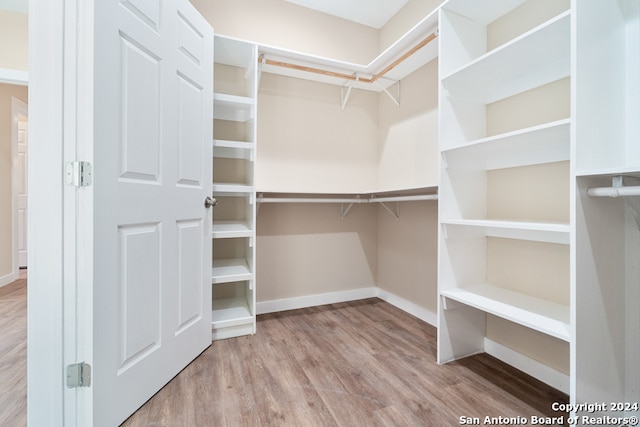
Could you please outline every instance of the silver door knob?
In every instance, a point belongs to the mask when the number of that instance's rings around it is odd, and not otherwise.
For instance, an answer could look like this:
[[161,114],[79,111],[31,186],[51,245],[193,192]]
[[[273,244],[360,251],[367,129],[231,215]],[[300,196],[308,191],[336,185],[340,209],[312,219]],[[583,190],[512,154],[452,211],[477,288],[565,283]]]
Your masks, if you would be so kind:
[[209,208],[213,207],[217,205],[217,199],[209,196],[207,196],[204,201],[204,204],[205,208]]

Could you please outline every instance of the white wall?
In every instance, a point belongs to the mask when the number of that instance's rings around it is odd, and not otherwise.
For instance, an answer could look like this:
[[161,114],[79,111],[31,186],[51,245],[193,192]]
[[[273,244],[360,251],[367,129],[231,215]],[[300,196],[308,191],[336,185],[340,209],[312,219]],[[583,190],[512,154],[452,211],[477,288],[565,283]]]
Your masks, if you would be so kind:
[[28,15],[0,9],[0,69],[7,69],[24,71],[28,71]]

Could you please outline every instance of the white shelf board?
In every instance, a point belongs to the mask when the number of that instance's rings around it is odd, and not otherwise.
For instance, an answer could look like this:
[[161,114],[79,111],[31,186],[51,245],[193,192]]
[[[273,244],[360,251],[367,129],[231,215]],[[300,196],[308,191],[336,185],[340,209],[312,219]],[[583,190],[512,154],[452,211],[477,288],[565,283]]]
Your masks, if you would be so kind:
[[[305,67],[315,68],[350,75],[356,73],[362,77],[369,78],[381,71],[428,36],[438,28],[438,7],[433,12],[426,16],[402,36],[367,64],[361,64],[314,55],[266,45],[259,45],[259,52],[269,59],[296,64]],[[368,83],[348,81],[342,78],[328,76],[281,67],[269,65],[262,65],[263,72],[310,80],[318,82],[342,86],[346,83],[354,88],[378,92],[391,86],[397,81],[401,80],[438,56],[438,40],[433,40],[387,73],[384,78],[379,79],[377,83]]]
[[255,44],[248,43],[244,41],[229,37],[216,35],[214,38],[214,52],[215,62],[221,64],[248,69],[250,69],[254,66],[253,59],[256,58],[256,48]]
[[250,185],[246,185],[233,183],[217,183],[213,182],[213,193],[223,193],[244,194],[248,194],[254,192],[254,187]]
[[215,221],[214,219],[212,230],[212,238],[216,239],[219,238],[233,238],[252,237],[254,234],[254,230],[251,229],[246,222],[234,221]]
[[214,93],[214,119],[241,122],[246,122],[253,119],[255,116],[255,99],[248,97],[219,93]]
[[570,119],[565,119],[494,136],[459,144],[443,151],[443,161],[446,167],[480,170],[489,170],[570,160]]
[[250,270],[246,259],[242,258],[236,258],[232,259],[213,259],[212,278],[212,284],[229,283],[250,280],[254,280],[254,274]]
[[570,24],[570,11],[566,11],[524,34],[476,59],[470,63],[442,78],[448,97],[468,100],[473,99],[486,104],[494,102],[570,75],[570,51],[571,47]]
[[542,242],[561,244],[569,244],[571,227],[568,223],[558,223],[527,221],[512,221],[484,219],[446,219],[441,221],[443,227],[444,237],[448,239],[455,238],[464,238],[482,236],[495,237]]
[[254,156],[255,152],[253,143],[247,142],[241,142],[222,140],[213,140],[213,158],[220,158],[241,159],[249,161],[254,161]]
[[[487,284],[478,284],[466,287],[442,290],[441,296],[511,321],[540,332],[568,342],[570,341],[570,311],[568,306],[523,294]],[[455,309],[449,305],[448,309]]]
[[640,177],[640,164],[635,166],[627,166],[607,168],[595,169],[587,169],[577,170],[576,173],[577,176],[591,177],[598,176],[607,177],[611,177],[621,175],[629,176]]
[[254,317],[251,313],[245,297],[238,297],[236,298],[219,299],[213,301],[212,318],[212,329],[218,329],[248,324],[252,324],[254,321]]

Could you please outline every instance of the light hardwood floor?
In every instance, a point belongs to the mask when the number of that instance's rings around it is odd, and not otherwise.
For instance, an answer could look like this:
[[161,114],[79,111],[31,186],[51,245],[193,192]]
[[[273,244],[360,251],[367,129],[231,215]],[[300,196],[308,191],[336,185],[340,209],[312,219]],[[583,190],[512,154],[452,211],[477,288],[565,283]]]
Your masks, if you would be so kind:
[[0,289],[0,418],[0,426],[26,426],[26,400],[27,382],[26,378],[27,358],[27,299],[26,292],[27,280],[23,278],[1,288]]
[[501,416],[505,417],[558,416],[550,410],[553,401],[568,401],[567,396],[484,354],[443,366],[436,364],[436,329],[379,299],[364,300],[259,316],[257,335],[216,342],[122,425],[127,427],[148,426],[326,426],[460,426],[459,417]]
[[[217,341],[126,421],[124,427],[150,426],[185,427],[230,426],[348,426],[460,426],[459,417],[501,416],[505,417],[558,416],[549,409],[553,401],[568,401],[567,396],[486,355],[480,355],[443,366],[436,365],[436,329],[379,299],[364,300],[259,316],[257,335]],[[0,327],[3,333],[0,349],[0,426],[25,426],[26,420],[26,279],[0,289]]]

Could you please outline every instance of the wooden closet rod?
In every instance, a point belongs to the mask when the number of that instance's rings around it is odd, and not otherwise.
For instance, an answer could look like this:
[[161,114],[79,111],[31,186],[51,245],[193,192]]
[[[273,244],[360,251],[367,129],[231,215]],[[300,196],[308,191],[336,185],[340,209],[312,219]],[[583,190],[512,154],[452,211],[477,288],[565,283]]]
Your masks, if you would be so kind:
[[432,33],[410,50],[380,72],[375,75],[371,78],[371,83],[375,82],[381,77],[385,75],[399,64],[414,54],[423,47],[425,46],[437,37],[437,31],[435,31]]
[[403,55],[380,72],[369,78],[361,78],[354,74],[348,74],[329,71],[321,69],[293,64],[285,62],[268,59],[262,57],[258,59],[260,63],[292,69],[300,71],[308,72],[355,81],[358,81],[368,83],[374,83],[402,62],[414,54],[423,47],[435,39],[438,35],[436,30]]
[[372,79],[360,78],[353,74],[352,75],[324,70],[316,68],[303,66],[269,59],[259,59],[259,62],[269,65],[277,66],[285,68],[294,69],[300,71],[309,72],[328,76],[342,78],[355,81],[360,81],[369,83],[373,82],[370,80]]

